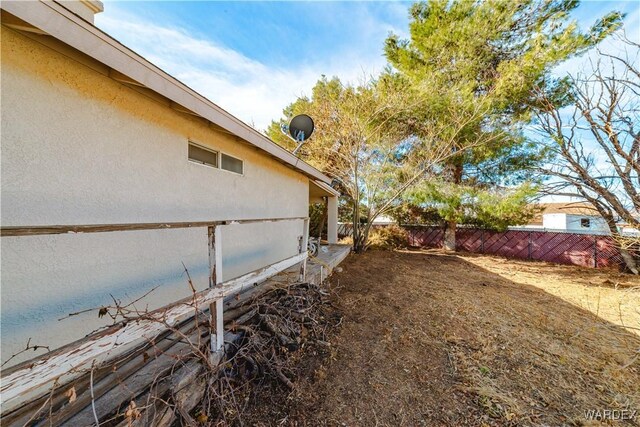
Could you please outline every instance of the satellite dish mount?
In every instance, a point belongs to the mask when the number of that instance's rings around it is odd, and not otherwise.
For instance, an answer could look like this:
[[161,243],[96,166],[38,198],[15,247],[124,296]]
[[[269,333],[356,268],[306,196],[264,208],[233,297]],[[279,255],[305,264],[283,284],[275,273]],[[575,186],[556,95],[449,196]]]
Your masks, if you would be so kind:
[[311,117],[305,114],[301,114],[294,117],[288,126],[283,125],[281,131],[289,136],[298,144],[292,153],[295,155],[311,135],[314,129],[314,123]]

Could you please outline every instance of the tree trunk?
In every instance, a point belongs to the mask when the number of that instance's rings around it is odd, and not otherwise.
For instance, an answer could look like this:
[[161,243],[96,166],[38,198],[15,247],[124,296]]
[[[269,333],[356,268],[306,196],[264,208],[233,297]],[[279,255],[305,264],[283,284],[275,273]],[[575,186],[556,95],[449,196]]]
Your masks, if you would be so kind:
[[367,224],[364,229],[362,234],[361,251],[363,253],[366,249],[370,231],[372,226],[372,222],[367,222]]
[[618,230],[616,222],[612,215],[602,209],[598,209],[597,204],[596,206],[599,212],[604,218],[609,228],[612,237],[616,242],[626,268],[632,273],[636,275],[640,274],[640,270],[638,267],[638,261],[631,252],[624,247],[623,238]]
[[354,199],[353,216],[352,215],[353,227],[352,235],[353,243],[353,251],[357,253],[359,252],[360,229],[359,218],[360,220],[359,209],[359,200]]
[[621,247],[619,247],[620,253],[625,265],[632,274],[638,275],[640,272],[636,258],[627,250]]
[[445,250],[450,251],[456,251],[456,228],[457,224],[456,221],[448,221],[445,226],[444,239],[443,246]]
[[369,226],[367,223],[359,232],[358,240],[354,242],[354,252],[358,253],[362,253],[365,251],[368,238],[369,230]]
[[[450,219],[452,220],[447,221],[445,228],[444,241],[443,245],[445,250],[452,251],[456,251],[456,235],[457,221],[454,219]],[[460,160],[454,164],[452,174],[453,182],[457,185],[461,184],[462,180],[463,173],[464,167]]]

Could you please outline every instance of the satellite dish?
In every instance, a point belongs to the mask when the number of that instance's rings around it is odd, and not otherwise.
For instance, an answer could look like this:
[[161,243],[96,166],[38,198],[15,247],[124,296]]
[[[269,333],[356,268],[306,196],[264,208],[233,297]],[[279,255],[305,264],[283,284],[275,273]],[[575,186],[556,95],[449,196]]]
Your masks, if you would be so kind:
[[305,114],[301,114],[294,117],[291,121],[289,125],[289,132],[292,138],[299,142],[306,141],[311,135],[314,129],[314,123],[311,117]]
[[282,124],[281,129],[283,133],[288,134],[298,143],[297,147],[291,152],[295,155],[311,135],[314,129],[314,123],[312,118],[305,114],[301,114],[294,117],[288,126]]

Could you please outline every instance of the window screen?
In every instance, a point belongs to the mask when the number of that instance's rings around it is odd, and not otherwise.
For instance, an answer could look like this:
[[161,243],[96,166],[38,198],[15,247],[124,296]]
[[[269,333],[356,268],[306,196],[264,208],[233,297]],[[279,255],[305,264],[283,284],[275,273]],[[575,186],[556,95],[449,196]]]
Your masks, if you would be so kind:
[[226,170],[240,174],[243,174],[243,161],[241,160],[225,154],[221,154],[221,168]]
[[213,167],[218,167],[218,152],[211,150],[206,149],[194,144],[189,143],[188,152],[188,156],[189,160],[198,163],[206,165]]

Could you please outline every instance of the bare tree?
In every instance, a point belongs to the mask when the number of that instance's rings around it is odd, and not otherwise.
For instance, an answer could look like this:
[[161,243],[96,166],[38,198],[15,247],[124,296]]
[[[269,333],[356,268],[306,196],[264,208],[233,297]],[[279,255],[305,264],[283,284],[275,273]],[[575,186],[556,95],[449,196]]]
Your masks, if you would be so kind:
[[618,228],[619,221],[629,224],[635,228],[640,228],[640,70],[637,63],[640,58],[640,44],[620,36],[626,48],[622,54],[612,54],[598,51],[598,58],[591,62],[591,70],[568,78],[554,97],[547,91],[539,90],[539,109],[536,114],[539,132],[545,137],[543,142],[551,154],[551,161],[540,171],[555,179],[548,184],[548,191],[553,194],[576,196],[589,201],[605,220],[612,235],[618,241],[621,254],[628,269],[635,274],[639,273],[637,248],[629,244]]

